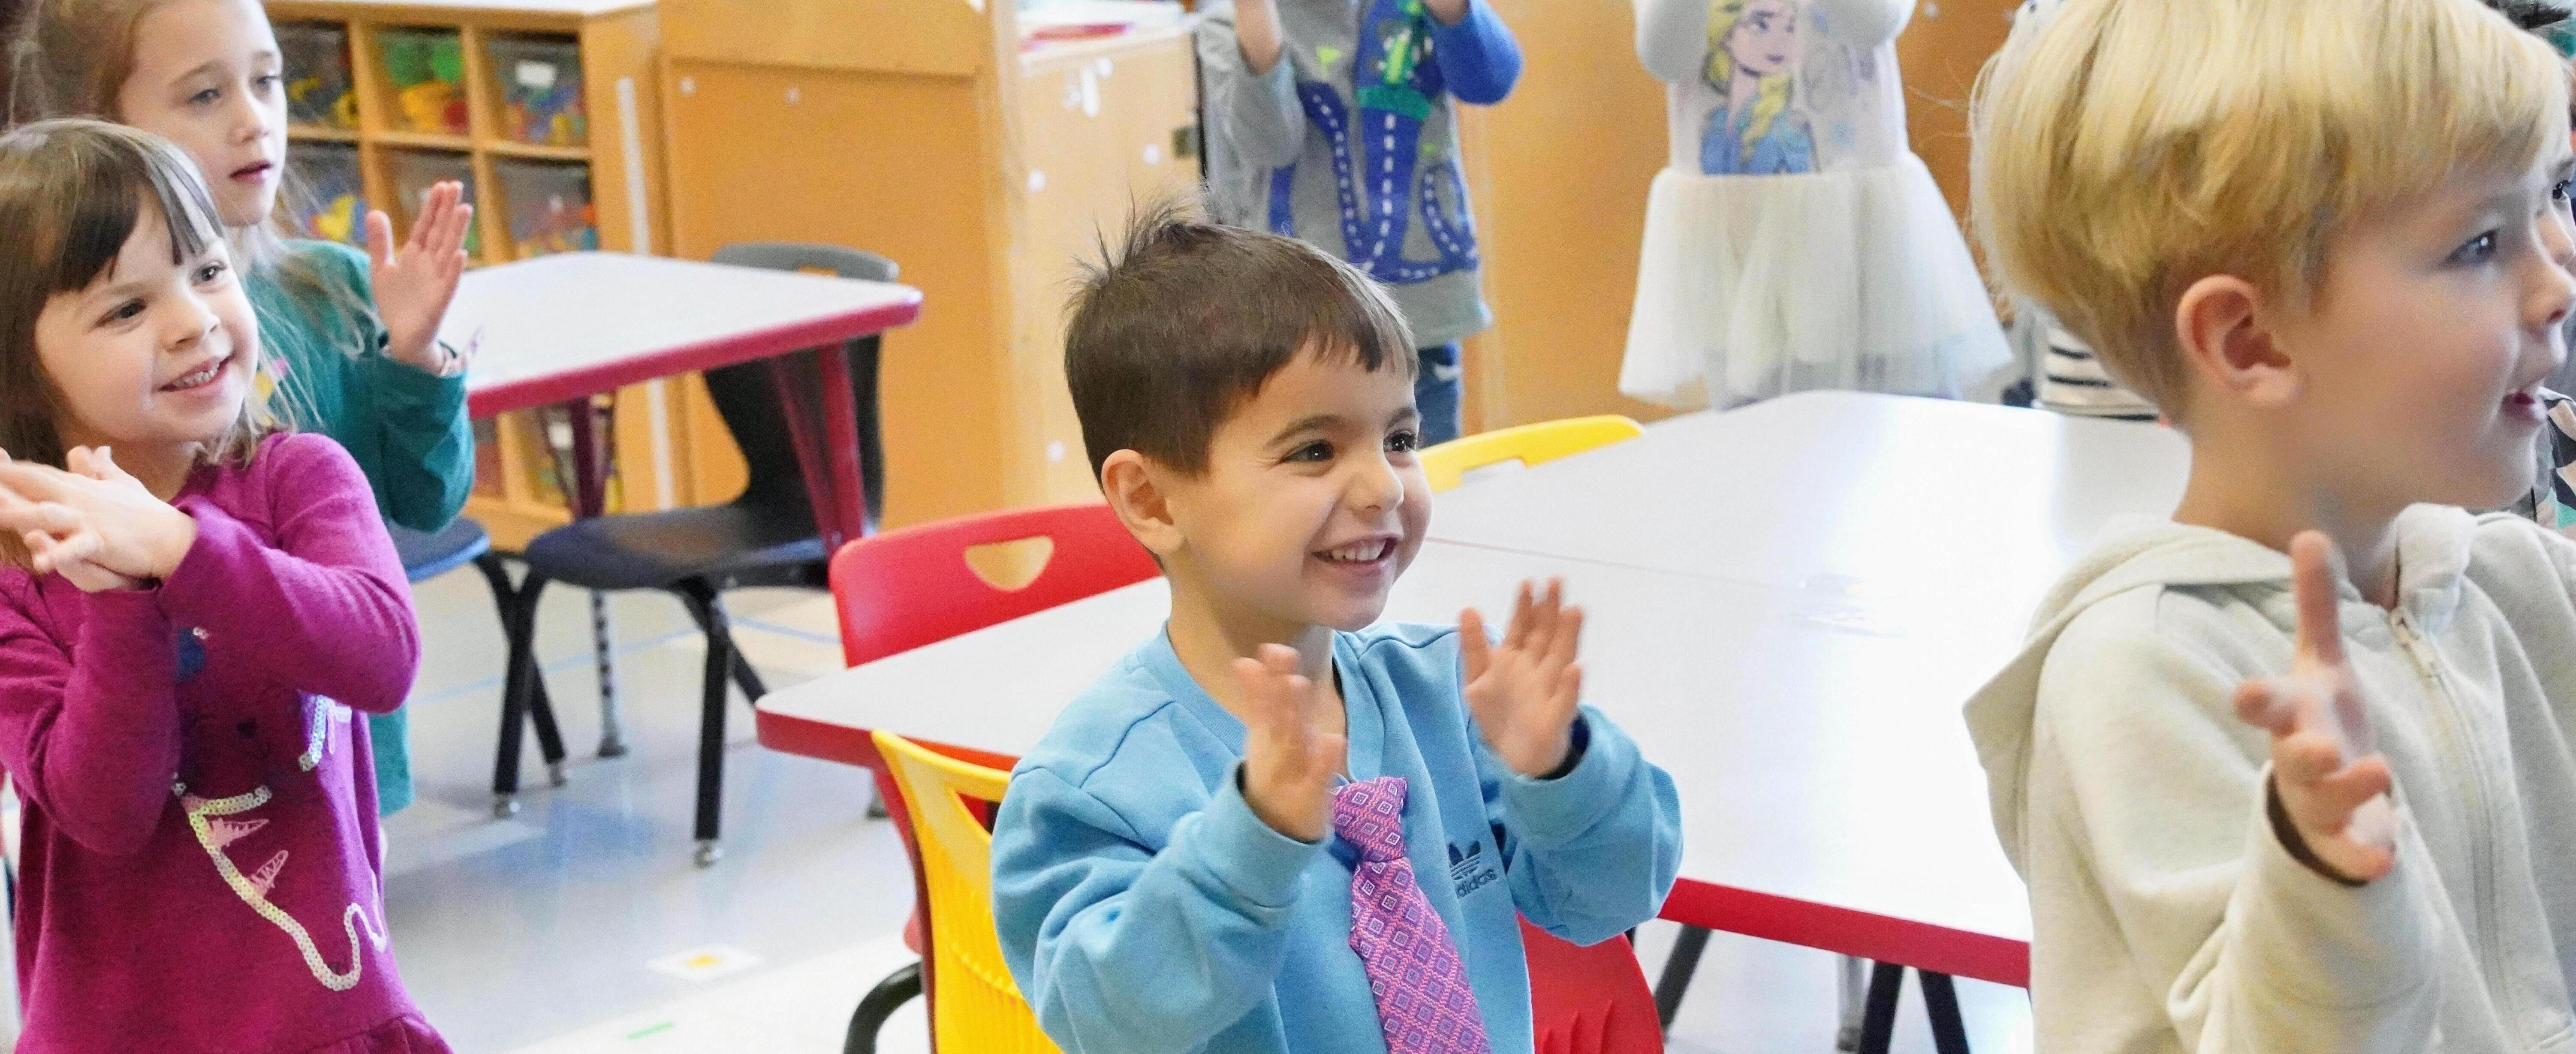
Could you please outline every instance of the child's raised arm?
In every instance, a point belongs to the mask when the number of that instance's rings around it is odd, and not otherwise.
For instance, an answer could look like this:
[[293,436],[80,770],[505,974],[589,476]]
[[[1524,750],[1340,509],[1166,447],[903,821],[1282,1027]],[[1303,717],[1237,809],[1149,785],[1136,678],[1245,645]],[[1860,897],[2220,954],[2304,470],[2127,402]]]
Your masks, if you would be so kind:
[[1698,78],[1707,54],[1708,0],[1634,0],[1637,48],[1641,62],[1652,76],[1669,83],[1685,82]]
[[282,683],[373,714],[396,710],[411,688],[419,657],[419,638],[406,580],[361,472],[345,451],[321,436],[290,436],[261,453],[271,480],[269,517],[278,543],[270,548],[250,526],[203,498],[183,498],[176,504],[197,521],[197,541],[158,589],[162,607],[176,620],[251,643],[244,653],[258,657]]
[[1073,1052],[1112,1051],[1130,1054],[1194,1051],[1233,1025],[1273,989],[1302,872],[1328,832],[1331,784],[1344,756],[1344,736],[1322,730],[1335,702],[1297,674],[1295,651],[1271,644],[1259,660],[1239,659],[1235,671],[1250,709],[1244,759],[1204,808],[1179,822],[1158,852],[1140,843],[1133,826],[1109,804],[1046,767],[1015,775],[994,830],[995,916],[1004,952],[1046,1031]]
[[[2301,758],[2323,729],[2308,705],[2289,735],[2271,738],[2240,719],[2264,708],[2239,704],[2273,698],[2318,671],[2331,628],[2303,631],[2290,678],[2244,686],[2235,672],[2280,668],[2281,652],[2208,607],[2141,593],[2172,629],[2141,636],[2125,618],[2075,619],[2058,639],[2040,676],[2020,855],[2043,928],[2118,933],[2120,941],[2060,955],[2055,972],[2123,972],[2156,994],[2184,1049],[2215,1054],[2314,1050],[2379,1054],[2428,1051],[2442,1004],[2439,892],[2419,838],[2401,812],[2368,837],[2331,817],[2317,771]],[[2314,627],[2332,616],[2333,581],[2311,542],[2295,545],[2303,621]],[[2042,1003],[2041,1045],[2070,1042],[2096,1009],[2068,1007],[2051,1014]],[[2364,783],[2346,762],[2335,785],[2356,792]],[[2349,819],[2376,793],[2345,798],[2343,820]],[[2273,786],[2298,817],[2285,824],[2270,795]],[[2349,857],[2335,843],[2353,837]]]
[[[1246,53],[1247,41],[1238,32],[1237,19],[1249,22],[1259,18],[1273,40],[1280,36],[1272,0],[1244,0],[1216,5],[1203,12],[1195,36],[1201,71],[1208,152],[1230,151],[1246,169],[1264,172],[1295,162],[1305,136],[1305,114],[1296,96],[1293,64],[1284,54],[1272,53],[1270,64],[1256,72]],[[1261,10],[1248,15],[1238,14],[1237,7],[1258,4]]]
[[163,504],[117,466],[106,449],[72,451],[73,472],[0,460],[0,490],[18,500],[0,503],[0,529],[47,531],[68,541],[36,560],[85,560],[109,572],[158,585],[144,592],[173,623],[225,634],[283,684],[375,714],[395,710],[409,690],[418,660],[418,635],[401,566],[377,515],[371,492],[352,459],[336,444],[321,436],[289,436],[258,454],[270,505],[259,513],[276,542],[272,548],[256,527],[199,494]]
[[15,780],[20,796],[83,847],[104,854],[131,854],[145,846],[171,799],[171,784],[179,765],[180,727],[174,693],[176,676],[172,627],[148,591],[108,591],[88,595],[72,652],[48,633],[65,619],[33,579],[10,574],[0,585],[0,766]]
[[[1516,84],[1524,60],[1511,31],[1485,0],[1456,0],[1451,4],[1434,3],[1432,13],[1434,17],[1432,59],[1439,67],[1448,90],[1460,101],[1476,105],[1493,105],[1504,100]],[[1454,18],[1438,8],[1451,5],[1460,9]]]
[[1582,610],[1563,603],[1562,582],[1551,581],[1542,595],[1523,583],[1501,643],[1489,645],[1483,620],[1473,609],[1462,613],[1459,631],[1462,693],[1470,706],[1478,742],[1477,766],[1488,819],[1500,839],[1515,905],[1532,923],[1563,939],[1589,946],[1655,916],[1676,879],[1682,845],[1677,791],[1666,773],[1645,760],[1632,741],[1603,715],[1580,708]]

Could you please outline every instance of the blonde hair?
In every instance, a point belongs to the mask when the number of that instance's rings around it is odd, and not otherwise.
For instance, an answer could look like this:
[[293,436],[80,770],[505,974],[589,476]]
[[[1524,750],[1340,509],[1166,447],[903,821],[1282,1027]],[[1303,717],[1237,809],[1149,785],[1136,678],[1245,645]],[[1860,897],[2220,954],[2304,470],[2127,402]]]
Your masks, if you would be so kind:
[[[115,101],[133,70],[136,31],[143,18],[172,0],[19,0],[29,7],[14,30],[0,18],[0,31],[8,34],[5,90],[0,90],[8,125],[63,118],[95,118],[124,123]],[[279,204],[265,224],[222,228],[240,274],[276,281],[293,295],[289,297],[316,327],[330,332],[347,328],[342,319],[374,319],[374,304],[331,276],[309,255],[290,251],[287,241],[294,233],[285,203],[306,200],[312,192],[291,164],[283,172]],[[341,350],[355,357],[376,349],[356,346],[353,328]],[[314,417],[310,408],[280,408],[299,420]],[[277,393],[282,405],[287,388]]]
[[[1734,31],[1752,0],[1712,0],[1708,29],[1708,56],[1704,76],[1722,95],[1730,92],[1736,64],[1725,40]],[[1743,146],[1750,148],[1764,137],[1788,107],[1793,79],[1787,70],[1774,74],[1757,77],[1757,96],[1741,140]],[[1791,4],[1792,18],[1796,17],[1797,9],[1794,0]],[[1736,101],[1729,95],[1730,109]]]
[[2329,247],[2347,227],[2371,213],[2418,197],[2463,174],[2518,171],[2534,163],[2567,119],[2568,70],[2548,46],[2472,0],[2068,0],[2045,25],[2015,33],[1982,74],[1972,107],[1971,209],[1990,264],[2003,285],[2048,307],[2095,349],[2112,374],[2178,419],[2189,376],[2174,334],[2173,313],[2182,293],[2202,277],[2227,273],[2296,304],[2317,293]]

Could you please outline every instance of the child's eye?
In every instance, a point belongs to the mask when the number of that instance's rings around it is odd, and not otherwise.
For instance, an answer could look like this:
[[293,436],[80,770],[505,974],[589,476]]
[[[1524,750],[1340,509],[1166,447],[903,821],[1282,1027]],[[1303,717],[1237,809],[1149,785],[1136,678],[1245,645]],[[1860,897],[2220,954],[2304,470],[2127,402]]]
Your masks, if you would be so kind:
[[101,325],[110,325],[127,321],[139,316],[144,310],[144,303],[138,299],[123,302],[111,309],[101,320]]
[[188,103],[195,105],[209,105],[217,101],[220,96],[219,89],[210,88],[199,91],[188,98]]
[[228,263],[215,261],[200,266],[193,276],[196,284],[201,285],[209,284],[223,277],[229,270]]
[[264,96],[276,90],[282,81],[282,77],[276,74],[262,74],[252,78],[251,85],[255,92]]
[[1332,444],[1324,441],[1315,441],[1299,447],[1289,453],[1285,460],[1291,463],[1319,463],[1331,461],[1335,453]]
[[2492,259],[2495,254],[2499,240],[2496,232],[2490,230],[2474,238],[2454,252],[2449,261],[2456,264],[2479,264]]
[[2567,205],[2572,198],[2576,198],[2576,177],[2558,182],[2552,187],[2550,192],[2552,200],[2561,205]]
[[1409,429],[1401,429],[1389,434],[1387,441],[1387,449],[1394,452],[1410,453],[1420,450],[1420,441],[1419,434]]

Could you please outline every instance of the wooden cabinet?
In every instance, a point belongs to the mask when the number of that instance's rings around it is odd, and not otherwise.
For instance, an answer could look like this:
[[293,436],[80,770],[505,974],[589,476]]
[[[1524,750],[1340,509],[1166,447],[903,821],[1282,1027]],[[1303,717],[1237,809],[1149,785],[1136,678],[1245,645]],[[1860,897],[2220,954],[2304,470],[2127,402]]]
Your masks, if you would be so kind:
[[881,395],[887,466],[885,522],[896,526],[989,509],[1096,496],[1061,372],[1063,314],[1081,258],[1096,256],[1099,238],[1115,239],[1133,202],[1197,187],[1195,69],[1188,34],[1177,26],[1023,49],[1010,4],[938,0],[662,0],[673,252],[703,259],[727,243],[755,240],[818,241],[874,251],[895,260],[926,301],[917,324],[885,335]]
[[[644,0],[271,0],[265,6],[280,35],[290,98],[290,167],[297,175],[286,204],[307,235],[363,244],[365,210],[384,209],[404,236],[423,188],[441,178],[463,179],[478,213],[470,247],[477,265],[578,248],[650,253],[664,249],[662,131],[655,66],[660,34],[655,8]],[[694,466],[739,457],[706,404],[694,378],[637,386],[619,393],[612,510],[654,509],[724,500],[735,493]],[[568,520],[548,433],[530,414],[513,414],[478,423],[478,486],[467,508],[507,548]]]

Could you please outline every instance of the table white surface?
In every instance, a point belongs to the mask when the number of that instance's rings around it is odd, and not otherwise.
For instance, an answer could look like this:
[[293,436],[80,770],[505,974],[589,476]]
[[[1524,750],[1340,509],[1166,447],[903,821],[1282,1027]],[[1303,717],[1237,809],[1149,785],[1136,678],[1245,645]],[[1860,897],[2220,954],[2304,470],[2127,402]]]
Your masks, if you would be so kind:
[[2188,444],[2178,433],[2152,424],[2084,419],[2014,408],[1845,392],[1796,394],[1731,412],[1693,414],[1652,425],[1638,438],[1521,471],[1482,476],[1435,498],[1430,536],[1440,540],[1801,588],[1852,589],[1938,594],[1997,590],[2035,602],[2062,569],[2087,548],[2104,523],[2121,514],[2167,515],[2179,499],[2188,465]]
[[[2029,926],[2023,888],[2003,857],[1988,822],[1984,779],[1959,714],[1959,703],[2015,650],[2020,634],[2010,617],[1855,601],[1852,597],[1431,542],[1395,589],[1388,619],[1448,623],[1468,604],[1499,615],[1518,581],[1560,574],[1590,615],[1585,641],[1586,696],[1673,776],[1684,808],[1686,880],[1967,934],[2026,943]],[[997,765],[1030,751],[1064,707],[1122,655],[1161,630],[1169,593],[1159,578],[771,693],[759,703],[762,738],[773,746],[853,762],[856,730],[886,729]]]
[[627,254],[587,252],[559,254],[469,271],[439,333],[457,349],[479,344],[468,377],[470,412],[479,417],[606,392],[621,386],[831,344],[908,323],[917,315],[922,294],[908,286]]
[[[1468,603],[1503,604],[1519,579],[1560,574],[1592,617],[1585,639],[1586,695],[1674,776],[1683,803],[1687,852],[1668,918],[2008,984],[2026,980],[2027,899],[1992,835],[1983,777],[1959,711],[1967,696],[2017,651],[2032,607],[2057,574],[2118,514],[2167,514],[2180,493],[2188,452],[2179,436],[2153,426],[2074,420],[2038,412],[1837,393],[1785,398],[1734,413],[1693,415],[1654,426],[1643,437],[1519,472],[1477,478],[1434,499],[1431,540],[1393,594],[1387,618],[1445,623]],[[1030,750],[1064,704],[1161,625],[1169,595],[1159,579],[946,641],[769,695],[759,704],[762,740],[775,748],[852,762],[872,757],[865,730],[884,728],[996,765]]]

